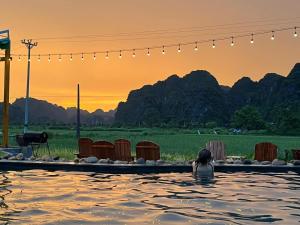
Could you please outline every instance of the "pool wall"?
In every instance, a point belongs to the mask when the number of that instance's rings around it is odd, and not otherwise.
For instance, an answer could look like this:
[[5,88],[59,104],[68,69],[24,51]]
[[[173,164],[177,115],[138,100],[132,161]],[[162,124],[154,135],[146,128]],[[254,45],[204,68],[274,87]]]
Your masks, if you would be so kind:
[[[52,171],[60,170],[63,171],[72,171],[93,172],[102,173],[125,174],[133,174],[156,173],[167,173],[176,172],[180,173],[187,172],[192,172],[192,165],[150,165],[128,164],[92,164],[84,163],[62,162],[47,162],[25,161],[0,160],[0,171],[14,171],[40,169]],[[286,165],[282,166],[266,165],[215,165],[215,171],[218,172],[290,172],[288,171],[299,173],[300,175],[300,166],[294,166]]]

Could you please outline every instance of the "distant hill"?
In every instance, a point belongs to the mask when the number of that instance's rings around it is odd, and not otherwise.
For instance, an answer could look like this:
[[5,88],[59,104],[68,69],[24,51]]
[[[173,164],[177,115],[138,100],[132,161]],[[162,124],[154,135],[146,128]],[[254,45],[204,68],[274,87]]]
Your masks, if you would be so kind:
[[209,72],[201,70],[194,71],[181,78],[176,75],[173,75],[163,81],[158,82],[153,85],[146,85],[140,89],[132,91],[129,94],[126,102],[119,103],[115,117],[115,122],[119,124],[124,124],[154,126],[163,124],[180,126],[187,125],[200,125],[209,122],[216,122],[217,124],[226,126],[230,123],[233,113],[244,106],[249,105],[255,106],[261,113],[266,121],[271,122],[275,120],[279,109],[293,109],[298,110],[300,105],[300,63],[296,64],[287,77],[273,73],[268,73],[262,79],[257,82],[252,80],[248,77],[244,77],[237,81],[231,88],[226,86],[219,85],[216,79]]
[[[76,124],[76,118],[77,108],[68,108],[66,109],[58,105],[47,102],[47,101],[30,98],[29,101],[29,120],[31,124]],[[89,125],[108,124],[113,123],[115,111],[110,109],[109,113],[99,109],[94,112],[90,113],[85,110],[81,110],[81,123]],[[22,124],[24,121],[24,114],[25,98],[20,98],[10,105],[10,123]],[[0,109],[1,111],[4,104],[0,103]],[[0,117],[3,117],[1,112]]]

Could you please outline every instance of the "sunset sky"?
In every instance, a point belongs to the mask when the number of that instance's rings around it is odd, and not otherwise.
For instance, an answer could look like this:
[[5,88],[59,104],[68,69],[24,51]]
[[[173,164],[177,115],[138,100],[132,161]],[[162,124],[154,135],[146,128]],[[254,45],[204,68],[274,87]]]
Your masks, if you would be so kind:
[[[254,0],[250,1],[239,0],[117,0],[102,1],[98,0],[53,0],[49,1],[33,0],[10,0],[1,2],[0,30],[10,29],[12,44],[12,54],[26,54],[26,49],[19,41],[24,38],[31,38],[38,41],[38,46],[32,50],[32,54],[74,53],[126,49],[134,49],[151,46],[157,46],[210,39],[215,39],[242,34],[287,27],[300,26],[300,0]],[[194,52],[194,46],[182,46],[182,53],[177,53],[177,47],[166,48],[166,55],[161,55],[161,49],[153,50],[149,58],[146,51],[137,51],[134,59],[131,52],[124,52],[122,59],[118,58],[119,53],[112,53],[107,60],[104,54],[98,54],[95,62],[91,55],[85,55],[83,62],[80,56],[74,54],[72,63],[69,56],[63,56],[60,63],[57,56],[52,56],[50,64],[44,56],[39,63],[36,56],[32,58],[30,93],[32,97],[45,100],[65,107],[76,106],[76,84],[81,83],[82,108],[91,111],[100,108],[107,110],[116,108],[118,102],[126,100],[129,91],[164,79],[173,74],[182,76],[193,70],[202,69],[207,70],[213,74],[222,85],[231,85],[243,76],[248,76],[255,80],[259,80],[268,72],[275,72],[283,75],[287,74],[295,63],[300,61],[300,27],[297,38],[293,37],[293,30],[276,33],[275,41],[271,41],[269,34],[255,37],[255,43],[251,46],[249,37],[236,39],[234,48],[230,46],[230,41],[217,41],[215,50],[211,47],[211,43],[199,44],[199,50]],[[11,66],[11,102],[25,95],[27,62],[23,56],[19,63],[18,57],[14,57]],[[3,90],[3,74],[0,80],[1,90]],[[4,95],[0,92],[1,102]],[[0,67],[3,72],[3,62]]]

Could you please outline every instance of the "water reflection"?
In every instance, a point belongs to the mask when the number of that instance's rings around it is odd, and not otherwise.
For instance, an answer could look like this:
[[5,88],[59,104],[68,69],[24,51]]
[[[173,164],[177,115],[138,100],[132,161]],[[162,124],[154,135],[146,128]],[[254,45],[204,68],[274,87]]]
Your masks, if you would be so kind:
[[300,177],[295,173],[277,174],[239,173],[216,173],[215,179],[209,182],[205,182],[195,179],[188,173],[181,174],[131,175],[99,174],[93,173],[48,172],[41,170],[18,172],[0,172],[0,223],[9,224],[258,224],[278,223],[283,224],[298,224],[300,220],[299,210],[300,206]]

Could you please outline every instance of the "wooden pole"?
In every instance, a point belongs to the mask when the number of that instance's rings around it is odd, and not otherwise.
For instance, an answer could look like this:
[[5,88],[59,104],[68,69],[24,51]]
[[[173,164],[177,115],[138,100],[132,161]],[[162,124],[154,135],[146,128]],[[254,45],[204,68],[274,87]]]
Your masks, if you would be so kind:
[[9,119],[9,96],[10,70],[10,59],[11,61],[10,54],[10,43],[9,43],[7,48],[5,51],[5,64],[4,83],[4,96],[3,115],[3,131],[2,129],[3,135],[3,147],[8,147],[9,143],[8,137]]
[[80,137],[80,86],[78,83],[77,88],[77,123],[76,136],[78,140]]

